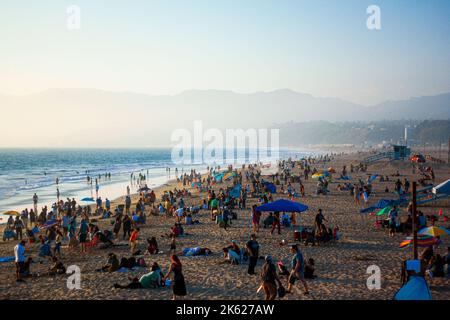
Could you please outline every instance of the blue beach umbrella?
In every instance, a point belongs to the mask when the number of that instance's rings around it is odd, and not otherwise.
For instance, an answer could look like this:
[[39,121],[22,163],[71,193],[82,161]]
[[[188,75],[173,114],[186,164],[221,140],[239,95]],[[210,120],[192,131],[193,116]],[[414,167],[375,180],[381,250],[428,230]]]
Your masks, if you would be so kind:
[[92,198],[89,198],[87,197],[82,199],[79,201],[86,202],[94,202],[96,201]]

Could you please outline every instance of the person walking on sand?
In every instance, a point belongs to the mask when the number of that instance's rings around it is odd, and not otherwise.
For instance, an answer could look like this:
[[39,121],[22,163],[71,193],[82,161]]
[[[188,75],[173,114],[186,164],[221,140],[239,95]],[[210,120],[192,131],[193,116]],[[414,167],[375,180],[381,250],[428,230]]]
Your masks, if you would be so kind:
[[176,300],[178,296],[179,297],[183,297],[187,295],[187,293],[185,281],[184,277],[182,273],[182,265],[177,255],[174,254],[170,256],[171,265],[168,271],[168,272],[163,279],[163,281],[166,281],[169,277],[172,272],[174,273],[173,287],[172,288],[173,292],[173,296],[172,300]]
[[262,283],[259,290],[263,289],[265,294],[265,301],[275,300],[277,296],[277,282],[280,288],[282,284],[277,274],[276,268],[270,255],[265,257],[265,262],[262,268],[261,273],[261,279]]
[[34,193],[33,200],[34,208],[34,212],[38,212],[37,206],[38,204],[38,197],[36,193]]
[[288,283],[288,288],[287,293],[292,293],[292,288],[297,279],[301,281],[305,289],[304,293],[305,295],[309,294],[308,287],[304,277],[305,268],[305,264],[302,252],[300,250],[296,244],[291,245],[291,252],[294,254],[291,261],[291,268],[292,266],[291,272],[289,276]]
[[21,277],[21,272],[23,268],[25,261],[25,246],[26,242],[25,240],[21,240],[14,248],[14,252],[16,269],[16,281],[19,282],[24,282],[24,281]]

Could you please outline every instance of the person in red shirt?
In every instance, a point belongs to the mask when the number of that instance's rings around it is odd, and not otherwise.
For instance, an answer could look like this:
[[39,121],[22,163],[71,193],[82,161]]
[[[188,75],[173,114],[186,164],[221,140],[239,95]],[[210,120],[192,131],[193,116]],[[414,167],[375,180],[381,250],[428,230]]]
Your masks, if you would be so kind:
[[130,236],[129,242],[130,246],[130,250],[133,254],[134,253],[137,245],[139,233],[140,229],[138,228],[134,228]]

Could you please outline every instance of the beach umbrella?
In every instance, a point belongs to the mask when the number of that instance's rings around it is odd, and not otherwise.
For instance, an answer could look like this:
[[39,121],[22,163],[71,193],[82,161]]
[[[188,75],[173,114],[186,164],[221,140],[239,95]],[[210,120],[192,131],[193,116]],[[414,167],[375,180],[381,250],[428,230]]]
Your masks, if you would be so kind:
[[20,214],[19,212],[15,211],[7,211],[2,214],[4,215],[15,216],[19,216]]
[[443,194],[450,195],[450,179],[449,179],[444,182],[433,188],[432,191],[435,194]]
[[96,201],[92,198],[84,198],[79,201],[86,202],[94,202]]
[[450,232],[446,229],[442,227],[432,226],[431,227],[427,227],[420,230],[419,230],[418,234],[421,235],[428,235],[434,237],[448,235],[450,235]]
[[377,213],[376,215],[379,216],[384,215],[389,213],[392,208],[393,207],[389,206],[387,207],[386,207],[382,209],[378,212]]
[[[426,236],[420,235],[418,235],[417,244],[420,247],[426,247],[433,246],[439,244],[439,240],[438,239],[431,236],[425,235]],[[413,242],[413,237],[408,237],[403,241],[401,242],[399,246],[400,248],[404,248],[412,244]]]
[[304,205],[300,203],[284,199],[280,199],[260,206],[256,208],[256,211],[261,212],[303,212],[307,210],[308,210],[308,206]]
[[229,172],[231,173],[227,173],[224,175],[224,179],[227,180],[228,180],[234,177],[236,174],[235,172]]

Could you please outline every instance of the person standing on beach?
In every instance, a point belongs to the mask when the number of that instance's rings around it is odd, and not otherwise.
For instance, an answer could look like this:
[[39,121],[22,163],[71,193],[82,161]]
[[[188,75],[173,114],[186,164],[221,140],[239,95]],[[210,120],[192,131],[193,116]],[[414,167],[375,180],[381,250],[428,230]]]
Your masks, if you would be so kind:
[[310,294],[309,293],[308,287],[304,277],[305,268],[305,264],[302,252],[300,250],[296,244],[291,246],[291,252],[294,254],[292,258],[291,263],[292,269],[288,281],[288,288],[287,293],[292,293],[292,286],[295,284],[296,280],[300,280],[305,288],[304,295]]
[[28,226],[28,222],[29,216],[28,209],[26,209],[22,211],[21,216],[22,221],[25,228]]
[[397,208],[395,205],[390,211],[388,215],[389,223],[389,235],[390,237],[394,237],[395,236],[397,221],[398,211],[397,213]]
[[24,282],[24,281],[21,277],[21,271],[23,268],[25,261],[25,247],[26,241],[22,240],[14,247],[14,251],[16,270],[16,281],[19,282]]
[[253,205],[252,210],[252,219],[253,233],[255,233],[255,234],[259,232],[260,218],[260,213],[256,211],[257,205]]
[[125,215],[122,222],[123,228],[123,238],[125,241],[125,238],[128,234],[128,237],[131,237],[131,230],[132,222],[128,214],[125,214]]
[[249,262],[248,273],[250,275],[255,275],[255,267],[256,267],[259,255],[259,244],[256,239],[256,235],[252,234],[249,241],[247,242],[246,247],[249,258]]
[[21,219],[20,220],[20,216],[16,216],[14,223],[14,228],[16,232],[18,239],[22,240],[23,238],[23,230],[25,227]]
[[174,283],[172,287],[173,292],[173,296],[172,300],[176,300],[178,296],[179,297],[182,297],[187,295],[187,293],[185,281],[184,277],[182,273],[182,265],[177,255],[174,254],[170,256],[171,265],[168,272],[163,279],[163,281],[166,281],[172,272],[174,273]]
[[274,231],[277,227],[278,230],[278,233],[280,236],[281,232],[280,218],[280,214],[279,212],[275,212],[273,218],[273,220],[271,234],[272,236]]
[[129,239],[130,250],[132,254],[135,252],[137,245],[139,233],[140,229],[138,228],[134,228],[132,232]]
[[86,246],[88,230],[89,228],[87,220],[84,218],[82,218],[80,222],[80,228],[78,234],[79,238],[79,242],[81,246],[81,252],[84,253],[86,252]]
[[38,212],[37,206],[38,202],[38,197],[36,193],[34,193],[33,200],[34,207],[34,211],[35,213]]
[[130,213],[131,203],[131,198],[128,194],[125,199],[125,211],[126,209],[125,213],[128,214]]

